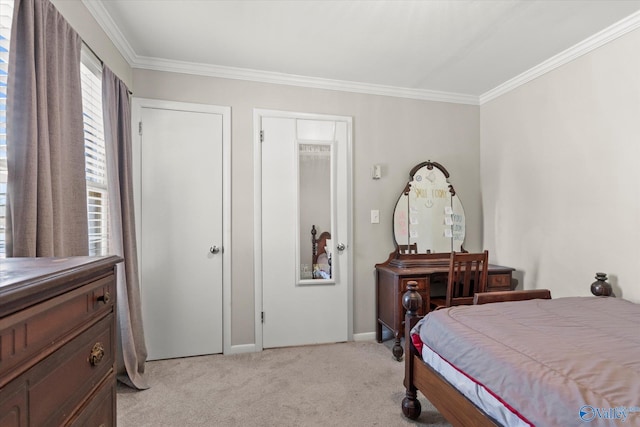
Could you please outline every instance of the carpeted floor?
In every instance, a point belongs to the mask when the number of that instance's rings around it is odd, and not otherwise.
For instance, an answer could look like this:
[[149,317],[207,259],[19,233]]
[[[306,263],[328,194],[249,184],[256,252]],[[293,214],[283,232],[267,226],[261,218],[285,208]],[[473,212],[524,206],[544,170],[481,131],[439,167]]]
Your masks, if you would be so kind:
[[420,394],[423,411],[417,421],[411,421],[403,417],[400,404],[404,396],[403,380],[405,363],[395,362],[387,345],[368,341],[266,350],[262,352],[234,355],[216,355],[147,362],[147,374],[151,388],[144,391],[136,391],[119,385],[117,397],[117,417],[119,427],[167,426],[176,427],[208,426],[450,426]]

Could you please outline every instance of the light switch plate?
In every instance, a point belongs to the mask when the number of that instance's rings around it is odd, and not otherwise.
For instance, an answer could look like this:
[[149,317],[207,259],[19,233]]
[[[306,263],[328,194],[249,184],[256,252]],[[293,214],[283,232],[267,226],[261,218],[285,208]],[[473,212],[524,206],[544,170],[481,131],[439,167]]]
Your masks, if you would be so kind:
[[379,210],[371,210],[371,222],[372,224],[376,224],[379,223]]

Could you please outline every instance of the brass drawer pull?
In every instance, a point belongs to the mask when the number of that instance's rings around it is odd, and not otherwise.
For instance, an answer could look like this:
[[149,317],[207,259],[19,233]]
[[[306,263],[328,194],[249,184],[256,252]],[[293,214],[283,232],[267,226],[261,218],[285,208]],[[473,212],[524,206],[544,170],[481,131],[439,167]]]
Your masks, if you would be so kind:
[[89,363],[93,366],[97,366],[102,360],[104,358],[105,352],[103,344],[99,342],[97,342],[93,347],[90,353],[89,359]]
[[97,299],[99,302],[103,302],[105,305],[109,303],[111,299],[110,293],[107,291],[102,295],[97,298]]

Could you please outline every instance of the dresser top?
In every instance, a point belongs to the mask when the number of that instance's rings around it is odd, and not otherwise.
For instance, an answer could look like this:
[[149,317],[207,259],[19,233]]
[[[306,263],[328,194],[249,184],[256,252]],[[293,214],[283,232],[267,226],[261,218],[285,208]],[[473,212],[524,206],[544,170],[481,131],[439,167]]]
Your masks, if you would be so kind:
[[48,298],[65,291],[70,287],[79,286],[81,281],[87,276],[97,274],[101,271],[109,272],[115,264],[123,260],[118,256],[103,256],[97,257],[79,256],[77,257],[53,258],[12,258],[0,259],[0,305],[3,313],[10,305],[23,305],[27,303],[22,300],[32,300],[32,302]]
[[23,257],[0,259],[0,296],[3,288],[27,281],[32,282],[38,279],[43,279],[49,276],[62,274],[94,263],[101,263],[108,259],[117,257],[105,256],[101,257],[79,256],[74,257],[58,258],[54,257],[48,258],[44,257],[38,258]]

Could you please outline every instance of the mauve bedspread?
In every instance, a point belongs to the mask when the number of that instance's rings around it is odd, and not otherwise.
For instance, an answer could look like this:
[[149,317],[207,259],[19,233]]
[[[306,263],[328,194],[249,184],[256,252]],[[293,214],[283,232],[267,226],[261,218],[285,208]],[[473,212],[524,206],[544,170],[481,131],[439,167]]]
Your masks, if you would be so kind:
[[640,305],[616,298],[572,297],[547,300],[537,300],[498,303],[474,306],[460,306],[432,312],[421,321],[417,329],[423,342],[442,357],[476,381],[482,384],[535,426],[579,426],[590,420],[592,425],[629,425],[640,426],[640,329]]

